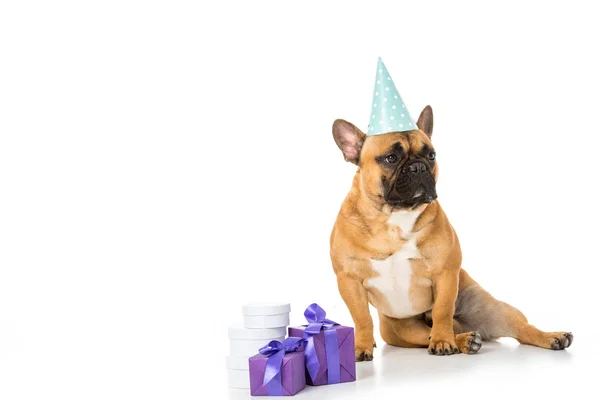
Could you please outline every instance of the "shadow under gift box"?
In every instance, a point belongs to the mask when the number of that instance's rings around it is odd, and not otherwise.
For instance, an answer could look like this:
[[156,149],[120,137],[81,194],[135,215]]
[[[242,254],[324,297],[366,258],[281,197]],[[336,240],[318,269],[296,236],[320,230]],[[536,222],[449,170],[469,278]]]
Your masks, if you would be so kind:
[[[286,353],[283,359],[280,373],[281,379],[281,395],[286,396],[292,396],[305,388],[306,384],[304,358],[304,354],[301,350],[296,352]],[[262,354],[258,354],[249,358],[250,378],[250,390],[252,396],[270,396],[268,385],[263,385],[268,357]]]
[[[354,330],[353,328],[340,325],[336,325],[331,328],[335,330],[337,335],[337,343],[338,347],[340,364],[331,368],[339,368],[340,383],[347,382],[352,382],[356,380],[356,368],[354,344]],[[329,384],[328,377],[328,366],[326,353],[325,334],[323,329],[319,333],[313,336],[315,350],[319,364],[319,368],[314,383],[306,369],[306,384],[313,386],[325,385]],[[304,333],[306,326],[288,327],[288,337],[305,337]],[[301,350],[306,351],[306,343],[303,343]]]

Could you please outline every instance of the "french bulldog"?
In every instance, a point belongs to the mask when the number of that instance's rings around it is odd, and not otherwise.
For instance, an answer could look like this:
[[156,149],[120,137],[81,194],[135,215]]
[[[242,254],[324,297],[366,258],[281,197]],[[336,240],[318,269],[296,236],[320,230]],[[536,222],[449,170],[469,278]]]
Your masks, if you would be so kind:
[[355,356],[357,361],[369,361],[373,359],[374,329],[368,303],[378,310],[381,336],[387,344],[404,347],[426,347],[431,355],[473,354],[479,351],[483,341],[501,337],[513,337],[521,343],[557,350],[565,349],[573,343],[573,334],[568,332],[544,332],[531,325],[519,310],[491,296],[461,267],[462,255],[458,237],[437,199],[436,186],[439,168],[431,139],[433,127],[433,111],[428,105],[421,113],[415,130],[367,136],[353,124],[341,119],[334,121],[332,129],[334,139],[346,160],[358,166],[350,191],[343,202],[330,237],[330,254],[340,293],[350,312],[355,326]]

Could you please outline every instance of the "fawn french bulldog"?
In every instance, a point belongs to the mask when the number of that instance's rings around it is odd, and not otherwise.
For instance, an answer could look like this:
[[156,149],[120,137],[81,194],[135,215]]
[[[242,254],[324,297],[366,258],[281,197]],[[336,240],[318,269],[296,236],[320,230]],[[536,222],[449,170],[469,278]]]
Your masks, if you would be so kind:
[[461,268],[462,255],[458,237],[437,200],[436,187],[438,172],[435,149],[432,143],[433,116],[431,107],[427,106],[421,113],[415,130],[367,136],[351,123],[337,119],[333,125],[333,136],[345,159],[358,166],[350,191],[343,203],[332,231],[330,242],[331,258],[341,295],[351,313],[355,326],[355,355],[357,361],[372,360],[374,343],[373,322],[369,310],[369,302],[379,311],[381,338],[390,345],[406,347],[428,347],[429,354],[448,355],[459,353],[475,354],[482,346],[482,341],[502,337],[513,337],[521,343],[557,350],[569,347],[573,341],[573,334],[566,332],[544,332],[531,325],[519,310],[491,296]]

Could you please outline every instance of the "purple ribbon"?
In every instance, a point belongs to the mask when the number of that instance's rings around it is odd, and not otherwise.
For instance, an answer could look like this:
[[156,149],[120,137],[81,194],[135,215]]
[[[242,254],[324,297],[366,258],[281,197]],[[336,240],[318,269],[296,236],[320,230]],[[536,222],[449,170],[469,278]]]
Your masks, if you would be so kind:
[[291,337],[284,340],[283,343],[276,340],[271,341],[266,345],[259,349],[259,353],[268,356],[266,364],[265,373],[263,381],[263,386],[266,384],[268,395],[273,396],[283,396],[283,389],[281,381],[281,370],[285,353],[297,351],[301,345],[306,340],[303,338]]
[[304,338],[307,340],[305,348],[306,367],[314,384],[320,366],[314,346],[314,336],[318,334],[322,329],[324,332],[326,357],[328,368],[328,384],[340,383],[340,364],[337,333],[333,326],[339,324],[326,318],[326,312],[318,304],[313,303],[305,310],[304,314],[309,324],[304,332]]

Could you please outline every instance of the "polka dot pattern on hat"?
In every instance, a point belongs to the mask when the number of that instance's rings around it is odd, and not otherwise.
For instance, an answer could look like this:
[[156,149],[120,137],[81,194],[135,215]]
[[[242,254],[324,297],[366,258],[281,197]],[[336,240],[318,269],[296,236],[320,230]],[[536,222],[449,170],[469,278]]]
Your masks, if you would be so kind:
[[[390,132],[405,131],[414,129],[416,125],[410,115],[387,69],[379,57],[374,90],[371,118],[370,119],[371,123],[366,134],[373,135],[384,134]],[[380,92],[385,95],[380,97]]]

